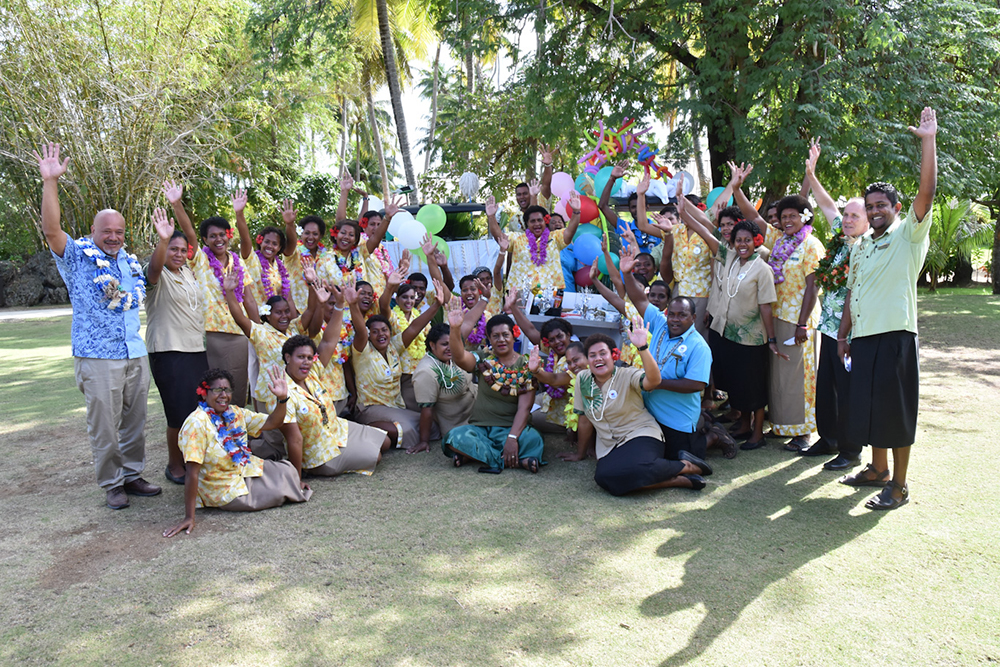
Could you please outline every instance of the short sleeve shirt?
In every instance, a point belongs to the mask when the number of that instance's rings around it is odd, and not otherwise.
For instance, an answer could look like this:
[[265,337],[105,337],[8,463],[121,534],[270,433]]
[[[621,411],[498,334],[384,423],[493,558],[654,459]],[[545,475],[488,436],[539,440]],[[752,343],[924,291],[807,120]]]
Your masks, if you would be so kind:
[[[819,324],[817,326],[817,331],[831,338],[837,338],[839,334],[839,329],[846,300],[847,288],[846,284],[842,288],[834,290],[824,290],[821,295]],[[845,243],[839,247],[832,259],[830,269],[844,266],[849,258],[851,246]],[[831,231],[834,239],[841,233],[842,225],[842,216],[837,216],[831,224]]]
[[728,340],[747,346],[758,346],[767,344],[767,336],[760,313],[760,305],[774,303],[776,296],[773,271],[763,258],[757,254],[745,264],[740,264],[738,253],[730,251],[726,264],[718,269],[723,280],[716,302],[711,329]]
[[146,345],[150,353],[171,351],[182,352],[200,352],[205,350],[205,328],[201,289],[190,268],[184,265],[176,273],[166,268],[162,270],[156,283],[148,284],[145,308],[147,312]]
[[401,334],[395,334],[390,340],[385,357],[375,349],[370,340],[362,351],[358,352],[356,347],[352,353],[358,393],[363,405],[380,405],[405,409],[405,405],[401,393],[400,382],[402,371],[399,354],[402,349]]
[[322,383],[315,377],[320,368],[315,365],[306,380],[309,391],[304,390],[288,376],[289,398],[286,408],[287,410],[286,423],[296,423],[302,435],[302,468],[307,469],[319,467],[341,454],[341,449],[347,446],[349,423],[337,416],[336,408],[332,399]]
[[71,336],[73,357],[105,359],[131,359],[147,356],[146,346],[139,332],[141,302],[135,302],[130,309],[118,312],[108,309],[109,301],[94,283],[95,276],[109,274],[127,292],[133,292],[138,284],[146,280],[137,260],[122,249],[113,258],[102,253],[98,257],[108,263],[108,267],[98,267],[94,259],[84,251],[90,244],[84,239],[75,242],[67,233],[65,248],[62,256],[52,253],[59,273],[66,285],[73,310]]
[[675,279],[675,294],[694,298],[709,297],[711,285],[711,262],[712,254],[708,246],[698,233],[690,232],[686,227],[681,226],[673,233],[674,243],[671,261]]
[[[408,347],[402,349],[399,356],[403,374],[412,374],[415,370],[419,361],[426,353],[426,329],[415,337]],[[393,332],[400,335],[420,313],[416,308],[412,309],[409,319],[399,306],[392,308],[390,317]]]
[[[270,261],[265,272],[258,252],[251,252],[249,257],[243,261],[252,280],[251,287],[254,298],[258,305],[265,304],[270,297],[282,294],[282,268],[288,277],[289,285],[289,296],[297,308],[305,309],[308,302],[308,293],[306,293],[306,301],[300,302],[295,299],[292,289],[292,277],[287,265],[283,256],[279,254],[274,261]],[[265,286],[264,277],[268,278]]]
[[852,337],[861,337],[894,331],[908,331],[917,334],[916,282],[929,249],[929,232],[932,222],[932,209],[928,209],[922,221],[917,221],[912,205],[903,219],[897,218],[883,235],[875,240],[870,230],[856,243],[851,252],[848,284],[851,294]]
[[[712,357],[708,344],[693,325],[679,337],[670,337],[665,314],[650,305],[644,315],[646,325],[652,335],[650,350],[661,371],[661,378],[667,380],[688,379],[708,384],[710,376]],[[680,432],[694,433],[701,414],[701,392],[682,393],[661,389],[643,393],[646,406],[659,423]]]
[[566,245],[561,229],[550,233],[546,249],[545,262],[541,265],[536,265],[532,260],[529,242],[525,232],[515,232],[509,234],[512,262],[507,284],[519,289],[527,284],[531,290],[538,286],[546,290],[564,289],[565,285],[560,256],[560,252]]
[[250,339],[259,362],[259,371],[257,383],[253,389],[253,397],[265,403],[270,396],[267,386],[269,380],[268,369],[275,366],[284,367],[282,348],[287,339],[296,332],[301,318],[296,318],[289,325],[288,332],[282,333],[269,324],[252,323]]
[[[493,359],[492,355],[479,352],[472,352],[478,361],[475,375],[478,379],[478,391],[469,424],[487,427],[510,427],[518,409],[519,395],[506,394],[486,381],[480,369],[479,364],[489,359]],[[527,369],[528,359],[527,355],[520,355],[513,365],[507,368],[513,371],[523,371],[527,379],[527,385],[530,391],[537,391],[537,382]]]
[[[825,248],[819,240],[810,233],[792,253],[781,269],[786,280],[775,286],[777,298],[774,316],[787,322],[798,323],[803,303],[807,277],[814,273],[825,253]],[[807,323],[810,328],[815,328],[819,319],[819,309],[815,307],[809,315]]]
[[431,354],[426,354],[418,363],[413,374],[413,382],[415,398],[420,407],[433,407],[436,421],[442,433],[446,433],[457,427],[468,423],[477,394],[477,385],[472,384],[472,375],[453,364],[445,364],[439,361]]
[[642,383],[646,373],[640,368],[618,367],[603,387],[599,386],[590,370],[584,370],[577,376],[574,394],[574,409],[580,414],[585,414],[597,433],[597,458],[602,458],[614,448],[630,440],[640,437],[650,437],[663,440],[662,432],[655,418],[646,410],[643,399]]
[[[217,429],[206,412],[199,407],[186,418],[179,433],[179,446],[185,461],[200,464],[196,507],[220,507],[248,493],[244,479],[248,477],[259,477],[263,470],[263,460],[252,455],[245,465],[237,465],[221,445]],[[236,416],[234,426],[242,429],[250,436],[258,437],[267,419],[265,415],[237,407],[231,407]]]
[[[213,271],[208,256],[202,249],[197,249],[188,264],[192,269],[202,292],[202,303],[205,310],[205,331],[235,334],[243,335],[242,331],[233,319],[222,291],[222,286]],[[224,276],[234,270],[238,266],[243,272],[244,291],[252,292],[252,278],[241,258],[234,252],[230,252],[228,265],[223,269]]]

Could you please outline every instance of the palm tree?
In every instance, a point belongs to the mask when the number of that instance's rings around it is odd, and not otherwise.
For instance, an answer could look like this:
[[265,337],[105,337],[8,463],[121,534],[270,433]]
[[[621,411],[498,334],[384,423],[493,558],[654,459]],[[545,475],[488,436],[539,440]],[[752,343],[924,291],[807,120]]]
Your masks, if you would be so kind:
[[994,227],[989,221],[989,215],[986,208],[969,200],[960,201],[953,199],[949,201],[938,200],[933,205],[934,222],[930,231],[930,245],[925,261],[924,270],[930,274],[930,291],[936,291],[939,279],[953,270],[956,263],[962,260],[968,261],[974,251],[988,247],[994,234]]

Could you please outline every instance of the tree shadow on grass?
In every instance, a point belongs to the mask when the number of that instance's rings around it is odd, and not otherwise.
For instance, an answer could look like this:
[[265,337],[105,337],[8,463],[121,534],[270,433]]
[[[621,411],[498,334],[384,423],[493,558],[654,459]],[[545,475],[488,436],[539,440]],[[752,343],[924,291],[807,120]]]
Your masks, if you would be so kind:
[[[687,512],[666,522],[661,526],[679,533],[660,546],[656,554],[663,558],[676,558],[688,553],[682,583],[647,597],[640,605],[640,611],[648,617],[664,617],[699,606],[705,609],[704,619],[691,633],[687,645],[660,663],[664,667],[684,665],[698,657],[772,584],[783,580],[802,566],[844,545],[875,526],[882,514],[864,510],[860,516],[848,515],[861,498],[871,496],[878,489],[863,489],[842,498],[809,497],[814,491],[830,482],[830,472],[807,473],[799,459],[748,483],[734,482],[734,487],[707,509]],[[704,529],[708,524],[719,532],[709,535]]]

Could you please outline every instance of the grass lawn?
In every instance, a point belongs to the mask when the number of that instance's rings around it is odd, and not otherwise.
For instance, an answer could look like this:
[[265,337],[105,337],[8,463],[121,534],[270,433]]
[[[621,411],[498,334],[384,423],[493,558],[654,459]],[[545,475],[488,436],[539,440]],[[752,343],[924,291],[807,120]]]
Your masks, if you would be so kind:
[[899,511],[875,515],[862,507],[874,490],[851,490],[821,468],[824,459],[802,459],[781,451],[778,441],[730,461],[712,459],[717,471],[701,494],[677,489],[613,499],[593,484],[594,460],[569,465],[554,458],[561,444],[554,438],[546,446],[550,464],[534,477],[520,470],[481,476],[471,466],[456,471],[442,454],[389,454],[374,476],[312,481],[315,494],[309,503],[245,515],[200,510],[194,533],[165,541],[160,532],[183,516],[182,488],[165,482],[164,420],[155,387],[150,391],[147,435],[148,479],[167,485],[159,498],[133,498],[129,510],[110,512],[92,476],[82,397],[74,385],[68,318],[0,323],[0,427],[6,464],[0,473],[4,526],[0,536],[0,656],[1,664],[236,665],[979,665],[1000,662],[1000,495],[997,448],[1000,413],[1000,298],[959,290],[920,295],[922,395],[919,431],[911,465],[911,503]]

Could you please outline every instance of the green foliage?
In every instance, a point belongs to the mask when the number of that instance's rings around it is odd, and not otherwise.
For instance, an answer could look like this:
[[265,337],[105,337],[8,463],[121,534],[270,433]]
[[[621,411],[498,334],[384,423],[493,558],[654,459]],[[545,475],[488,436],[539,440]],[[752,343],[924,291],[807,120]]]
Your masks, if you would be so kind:
[[996,223],[991,222],[987,211],[984,207],[967,200],[960,201],[955,199],[946,202],[939,199],[933,203],[933,223],[930,230],[930,245],[923,269],[929,274],[930,291],[935,291],[941,278],[955,271],[960,261],[970,262],[975,253],[987,247],[992,243]]

